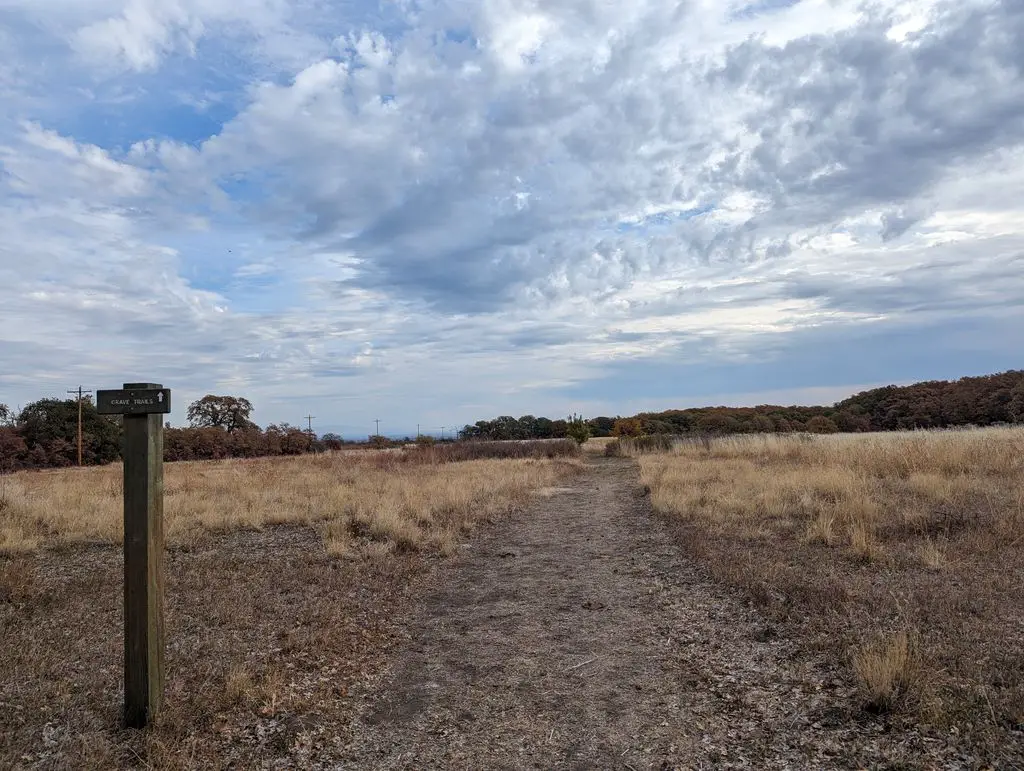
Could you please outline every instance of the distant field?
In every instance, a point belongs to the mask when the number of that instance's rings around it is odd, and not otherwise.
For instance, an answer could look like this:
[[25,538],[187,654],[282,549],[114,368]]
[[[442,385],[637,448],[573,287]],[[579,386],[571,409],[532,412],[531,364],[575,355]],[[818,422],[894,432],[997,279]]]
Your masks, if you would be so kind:
[[[553,484],[567,470],[566,460],[515,458],[436,462],[454,454],[448,447],[409,452],[344,452],[271,459],[182,462],[165,465],[164,530],[168,545],[189,545],[205,535],[277,525],[312,525],[322,537],[330,554],[342,555],[358,548],[382,551],[434,548],[446,551],[477,522],[521,501],[531,490]],[[20,473],[0,477],[0,553],[32,552],[44,546],[79,543],[121,544],[123,538],[122,467],[116,466]],[[487,444],[475,449],[477,455],[487,452]]]
[[624,442],[624,452],[638,455],[642,477],[656,509],[683,523],[682,544],[717,577],[737,587],[775,619],[799,625],[811,642],[845,658],[861,685],[865,706],[876,711],[904,710],[954,730],[983,733],[1024,728],[1024,464],[1024,428],[963,431],[821,436],[749,436],[675,445],[670,452],[639,454],[634,443]]

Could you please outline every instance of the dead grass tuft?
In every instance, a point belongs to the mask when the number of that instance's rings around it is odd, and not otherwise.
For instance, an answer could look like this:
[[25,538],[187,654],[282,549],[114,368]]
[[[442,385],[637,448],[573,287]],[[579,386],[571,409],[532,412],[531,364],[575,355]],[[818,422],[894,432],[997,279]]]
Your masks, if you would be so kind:
[[934,540],[928,538],[918,546],[915,553],[922,566],[930,570],[941,570],[946,566],[948,561],[944,549]]
[[855,557],[866,562],[874,561],[882,555],[882,549],[874,537],[871,522],[861,519],[856,519],[850,527],[850,547]]
[[229,706],[255,704],[260,700],[260,694],[256,683],[244,666],[240,665],[234,665],[225,679],[224,690],[225,701]]
[[917,667],[907,632],[900,632],[892,637],[867,644],[852,655],[852,666],[863,696],[865,709],[876,712],[890,712],[904,699],[912,694],[917,678]]
[[825,511],[820,512],[808,523],[805,538],[808,543],[820,543],[828,546],[832,546],[836,544],[837,540],[835,529],[836,518],[833,512]]

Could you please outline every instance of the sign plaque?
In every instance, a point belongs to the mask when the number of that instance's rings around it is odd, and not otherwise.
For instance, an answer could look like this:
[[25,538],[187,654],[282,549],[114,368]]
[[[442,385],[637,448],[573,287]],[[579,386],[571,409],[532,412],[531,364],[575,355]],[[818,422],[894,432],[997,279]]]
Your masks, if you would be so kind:
[[151,414],[163,414],[171,412],[171,390],[166,388],[140,388],[138,389],[103,390],[97,391],[97,413],[104,414],[140,415]]

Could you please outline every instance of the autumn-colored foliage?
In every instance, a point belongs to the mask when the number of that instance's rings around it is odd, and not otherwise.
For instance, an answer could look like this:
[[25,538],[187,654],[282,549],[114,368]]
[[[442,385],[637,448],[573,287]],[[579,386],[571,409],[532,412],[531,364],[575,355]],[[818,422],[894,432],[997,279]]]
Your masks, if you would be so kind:
[[[326,435],[322,441],[312,434],[287,424],[270,425],[264,431],[247,419],[252,407],[246,399],[206,396],[189,407],[189,415],[194,425],[187,428],[166,428],[164,435],[164,456],[167,461],[206,460],[304,454],[342,448],[342,438],[336,434]],[[26,469],[64,467],[77,463],[77,434],[78,404],[76,400],[44,399],[28,405],[15,417],[5,407],[0,414],[0,474]],[[120,459],[121,422],[119,416],[99,415],[91,400],[87,398],[82,403],[83,431],[83,461],[85,465],[100,465]]]
[[[630,417],[594,418],[587,421],[596,436],[634,437],[661,434],[724,435],[742,433],[782,433],[799,432],[820,433],[907,430],[971,425],[982,426],[1004,423],[1024,423],[1024,369],[986,376],[964,378],[954,381],[929,381],[906,386],[888,386],[859,393],[831,406],[795,406],[763,405],[752,407],[707,407],[638,414]],[[462,430],[465,438],[511,439],[546,438],[554,428],[556,436],[565,436],[565,421],[555,421],[529,416],[517,419],[505,415],[492,421],[480,421]]]

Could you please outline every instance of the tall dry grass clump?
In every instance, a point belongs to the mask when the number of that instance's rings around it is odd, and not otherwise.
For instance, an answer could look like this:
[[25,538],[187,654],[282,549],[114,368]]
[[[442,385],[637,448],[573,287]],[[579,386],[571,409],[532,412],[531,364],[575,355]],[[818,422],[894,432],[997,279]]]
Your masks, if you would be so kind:
[[[858,683],[870,708],[883,711],[901,704],[931,704],[931,718],[974,725],[978,731],[1013,723],[1024,701],[1024,665],[1013,620],[1024,617],[1024,594],[1019,590],[1024,561],[1024,428],[820,436],[736,436],[707,442],[675,443],[667,453],[635,453],[654,507],[684,524],[684,545],[719,578],[743,589],[769,613],[798,628],[852,665],[851,678]],[[924,681],[906,674],[917,670],[902,637],[885,646],[863,643],[894,627],[913,631],[922,668],[936,675]],[[904,698],[913,690],[932,690],[914,699]],[[986,693],[986,703],[976,704],[976,693]],[[983,727],[977,715],[994,715]],[[860,650],[851,661],[842,651]]]
[[917,668],[909,636],[904,630],[893,636],[867,644],[853,654],[852,665],[867,709],[878,712],[887,712],[893,710],[903,698],[912,693],[917,675]]
[[[531,490],[551,485],[577,467],[565,460],[475,460],[458,463],[419,463],[399,461],[387,453],[329,454],[288,458],[173,463],[165,466],[164,527],[168,545],[186,545],[208,534],[286,524],[314,526],[322,534],[328,551],[342,556],[373,542],[375,550],[450,549],[458,537],[471,529],[475,523],[521,503]],[[121,466],[99,468],[21,473],[7,477],[0,517],[0,553],[31,552],[45,545],[90,542],[118,544],[123,540]]]

